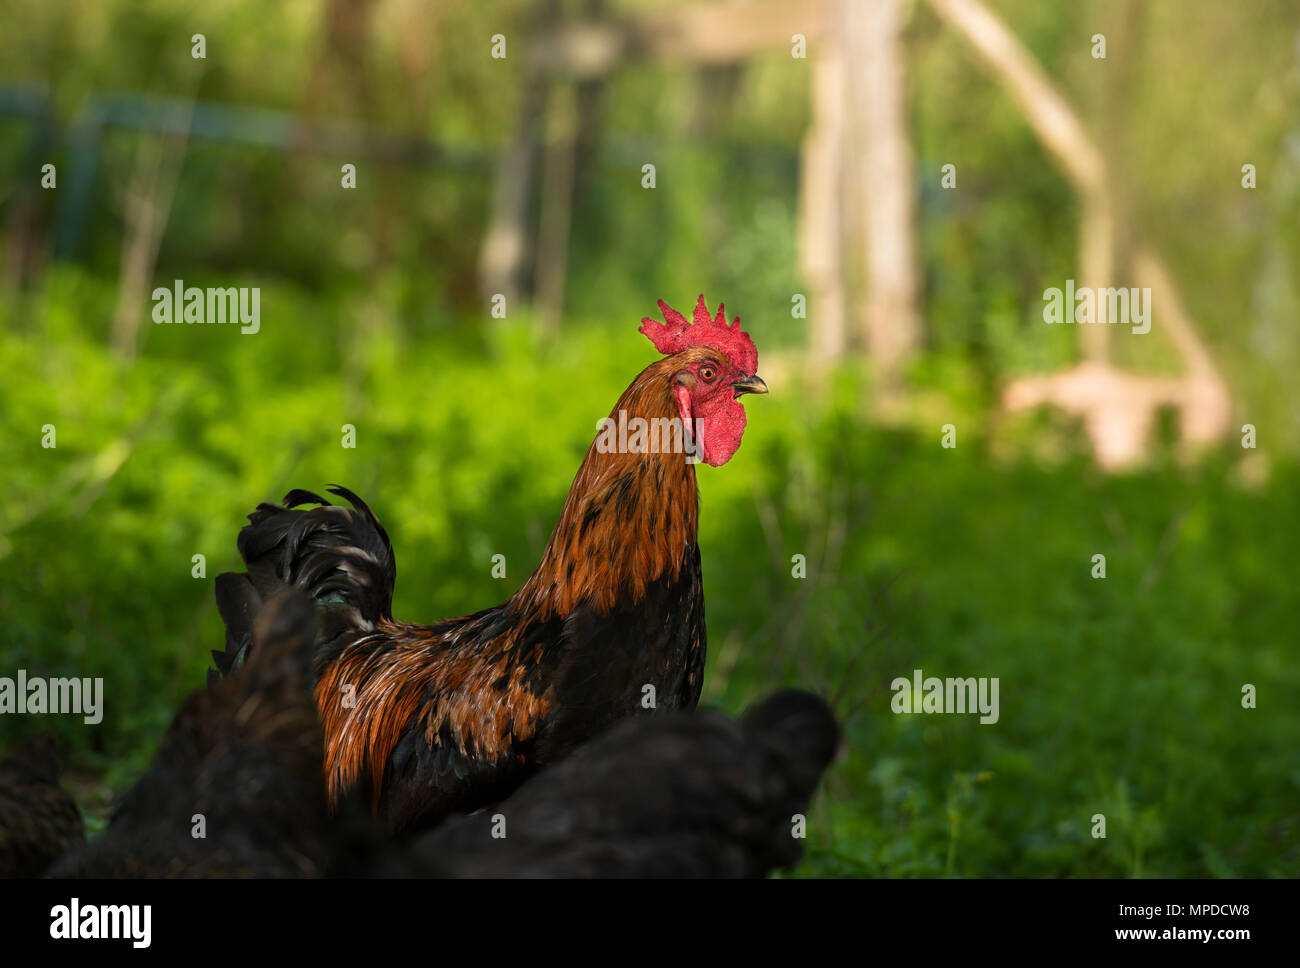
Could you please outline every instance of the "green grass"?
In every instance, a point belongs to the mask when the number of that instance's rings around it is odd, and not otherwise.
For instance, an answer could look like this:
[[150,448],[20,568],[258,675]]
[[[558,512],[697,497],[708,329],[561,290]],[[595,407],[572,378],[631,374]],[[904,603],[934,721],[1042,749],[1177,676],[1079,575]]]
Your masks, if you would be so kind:
[[[726,468],[701,468],[701,530],[710,637],[705,701],[733,711],[779,686],[801,685],[833,696],[847,742],[809,816],[805,876],[1228,876],[1300,874],[1300,673],[1294,660],[1300,618],[1292,550],[1300,528],[1300,466],[1277,455],[1218,452],[1187,468],[1160,451],[1151,469],[1101,477],[1080,456],[1074,428],[1034,417],[1004,429],[995,457],[979,394],[938,393],[937,412],[891,430],[861,419],[862,379],[846,371],[817,386],[771,377],[771,397],[749,400],[746,443]],[[233,536],[256,501],[339,481],[363,494],[389,527],[398,556],[397,614],[429,621],[503,600],[533,568],[597,421],[652,353],[634,329],[642,307],[569,326],[559,347],[538,346],[526,321],[513,320],[480,339],[456,330],[403,339],[381,303],[328,304],[265,288],[262,333],[248,338],[221,327],[149,326],[141,358],[126,366],[103,351],[112,287],[80,275],[56,275],[44,291],[23,303],[0,303],[3,507],[0,511],[0,670],[105,677],[106,715],[98,728],[71,717],[0,718],[4,741],[37,728],[61,731],[93,820],[146,763],[181,696],[202,683],[209,650],[222,640],[210,579],[238,563]],[[889,682],[917,668],[927,675],[1000,678],[1000,721],[982,726],[974,716],[893,715]],[[964,384],[941,360],[916,374],[927,391]],[[940,448],[940,424],[958,424],[958,448]],[[1258,709],[1241,708],[1242,684],[1258,688]],[[357,449],[340,447],[342,424],[357,426]],[[507,579],[490,577],[492,555],[506,555]],[[1106,554],[1107,578],[1091,578],[1091,556]],[[57,426],[57,449],[39,446],[44,424]],[[206,579],[191,577],[194,554],[206,555]],[[1096,813],[1106,815],[1107,838],[1090,836]],[[794,554],[806,556],[806,578],[791,577]]]

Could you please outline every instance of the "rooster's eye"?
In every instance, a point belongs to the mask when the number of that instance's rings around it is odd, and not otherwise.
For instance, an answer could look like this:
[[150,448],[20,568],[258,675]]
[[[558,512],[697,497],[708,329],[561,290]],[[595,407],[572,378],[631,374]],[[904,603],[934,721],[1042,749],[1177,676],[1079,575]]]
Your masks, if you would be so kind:
[[707,365],[700,368],[699,373],[701,379],[706,382],[712,382],[716,376],[716,371],[714,367]]

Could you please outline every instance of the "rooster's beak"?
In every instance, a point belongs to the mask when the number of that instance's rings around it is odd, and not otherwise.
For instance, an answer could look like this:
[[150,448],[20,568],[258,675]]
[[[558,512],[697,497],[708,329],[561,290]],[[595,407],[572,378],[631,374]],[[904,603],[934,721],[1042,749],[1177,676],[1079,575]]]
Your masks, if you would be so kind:
[[735,381],[731,385],[735,398],[748,393],[756,393],[765,394],[769,392],[767,385],[758,375],[752,376]]

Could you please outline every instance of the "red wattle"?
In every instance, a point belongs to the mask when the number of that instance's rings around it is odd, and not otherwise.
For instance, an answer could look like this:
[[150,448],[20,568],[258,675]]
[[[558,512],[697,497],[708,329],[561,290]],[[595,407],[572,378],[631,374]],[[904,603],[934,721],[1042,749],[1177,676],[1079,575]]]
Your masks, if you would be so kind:
[[712,466],[721,466],[729,460],[740,446],[747,420],[744,408],[740,401],[729,395],[721,407],[707,416],[697,419],[703,461]]

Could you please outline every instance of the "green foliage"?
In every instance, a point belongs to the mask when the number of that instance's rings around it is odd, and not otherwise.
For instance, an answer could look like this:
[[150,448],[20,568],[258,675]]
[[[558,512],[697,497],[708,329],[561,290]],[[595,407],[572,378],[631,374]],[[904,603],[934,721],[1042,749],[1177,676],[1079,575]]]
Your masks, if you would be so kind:
[[[746,443],[726,468],[701,470],[702,538],[711,646],[705,701],[736,711],[780,685],[800,685],[830,694],[846,725],[846,747],[810,817],[806,875],[1233,875],[1295,873],[1300,712],[1288,699],[1300,687],[1288,631],[1300,621],[1289,581],[1299,468],[1279,461],[1265,487],[1246,488],[1226,454],[1188,472],[1170,466],[1108,479],[1067,453],[1051,468],[1014,456],[1000,460],[964,421],[956,450],[941,449],[938,432],[888,430],[860,420],[861,377],[848,370],[819,385],[774,380],[772,396],[750,400]],[[248,337],[229,327],[151,326],[145,355],[128,367],[79,334],[84,322],[110,313],[112,289],[71,271],[25,302],[4,304],[0,327],[11,332],[21,311],[29,334],[0,340],[2,371],[31,376],[1,385],[6,504],[0,522],[0,613],[6,617],[0,669],[105,678],[106,716],[97,728],[70,717],[0,718],[6,741],[27,730],[59,729],[79,769],[120,788],[143,765],[180,698],[203,681],[208,651],[222,641],[210,579],[238,563],[233,536],[252,505],[294,487],[346,483],[371,501],[391,531],[399,562],[397,614],[425,621],[485,606],[510,594],[535,564],[598,419],[649,357],[634,328],[639,305],[607,314],[619,324],[575,324],[555,346],[539,343],[527,318],[494,325],[484,345],[454,329],[438,337],[403,338],[374,299],[346,309],[281,288],[264,291],[262,332]],[[893,715],[889,682],[917,668],[932,676],[999,676],[1001,720],[986,726],[970,716]],[[1258,686],[1259,710],[1240,708],[1242,683]],[[1090,578],[1092,554],[1107,554],[1108,578]],[[1090,837],[1092,814],[1107,815],[1108,839]],[[491,555],[506,555],[507,580],[490,577]],[[40,448],[43,424],[56,424],[58,448]],[[192,555],[207,556],[207,580],[191,578]],[[356,450],[341,447],[342,424],[357,426]],[[793,554],[806,555],[807,578],[790,577]],[[949,366],[931,377],[947,386],[961,383]]]

